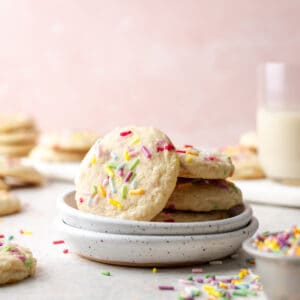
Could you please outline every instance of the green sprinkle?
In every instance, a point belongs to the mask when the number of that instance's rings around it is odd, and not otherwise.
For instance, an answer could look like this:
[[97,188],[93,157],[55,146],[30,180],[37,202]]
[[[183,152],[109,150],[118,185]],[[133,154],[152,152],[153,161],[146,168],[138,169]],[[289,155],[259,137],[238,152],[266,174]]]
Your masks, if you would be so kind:
[[111,276],[111,273],[108,271],[103,271],[101,274],[105,276]]
[[11,235],[8,237],[8,241],[10,241],[14,239],[14,237],[15,236]]
[[208,278],[213,276],[215,276],[211,274],[207,274],[203,276],[205,277],[203,278]]
[[94,185],[93,188],[93,194],[97,194],[98,190],[96,185]]
[[8,245],[4,247],[4,251],[8,251],[6,252],[10,251],[13,247],[10,245]]
[[181,296],[177,296],[179,297],[176,299],[181,300],[185,300],[185,297]]
[[108,162],[106,165],[111,168],[113,169],[117,169],[117,164],[112,162]]
[[193,297],[197,297],[200,296],[200,291],[198,290],[192,290],[192,295]]
[[136,175],[137,174],[133,173],[132,176],[131,175],[129,182],[130,180],[130,183],[135,179]]
[[194,276],[190,276],[186,279],[192,281],[194,280],[193,277]]
[[121,193],[122,199],[126,199],[127,197],[127,190],[128,192],[127,185],[125,184],[123,184],[121,189]]
[[237,296],[239,296],[246,297],[248,294],[247,290],[243,289],[239,290],[237,290],[232,292],[232,295]]
[[129,170],[131,170],[131,171],[135,169],[138,164],[139,164],[140,160],[138,157],[137,159],[135,159],[133,163],[129,166]]
[[26,267],[30,267],[32,265],[32,261],[28,259],[24,261],[24,264]]

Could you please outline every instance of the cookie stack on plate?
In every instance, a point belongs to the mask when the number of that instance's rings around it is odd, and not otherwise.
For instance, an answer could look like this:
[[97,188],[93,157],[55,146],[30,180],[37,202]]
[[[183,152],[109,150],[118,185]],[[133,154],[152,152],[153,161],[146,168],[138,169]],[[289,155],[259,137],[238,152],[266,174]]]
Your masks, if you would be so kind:
[[72,162],[81,161],[87,152],[99,137],[99,134],[87,131],[74,131],[67,130],[60,132],[43,134],[40,139],[40,143],[31,153],[31,158],[42,161],[53,162]]
[[179,157],[180,164],[179,175],[176,186],[166,205],[166,209],[153,220],[158,221],[180,222],[185,221],[206,221],[226,218],[230,216],[230,209],[242,203],[242,195],[240,190],[232,183],[225,179],[233,174],[234,168],[230,158],[223,154],[217,152],[205,151],[200,150],[190,145],[185,145],[176,150]]
[[0,115],[0,156],[11,157],[18,157],[27,156],[34,146],[35,146],[38,134],[34,122],[30,117],[24,115],[18,114],[13,115]]

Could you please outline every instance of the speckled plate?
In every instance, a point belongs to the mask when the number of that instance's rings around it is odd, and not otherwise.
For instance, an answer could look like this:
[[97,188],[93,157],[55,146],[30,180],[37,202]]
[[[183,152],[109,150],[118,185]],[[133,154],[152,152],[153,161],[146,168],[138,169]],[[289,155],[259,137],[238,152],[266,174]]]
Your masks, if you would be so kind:
[[198,222],[185,222],[179,223],[157,222],[131,221],[105,217],[95,215],[78,210],[75,201],[75,192],[69,192],[58,201],[58,206],[62,220],[67,224],[80,229],[84,229],[98,232],[118,234],[145,235],[174,235],[187,234],[191,235],[198,234],[220,233],[232,231],[243,227],[249,222],[252,216],[252,210],[249,205],[242,206],[237,209],[232,210],[232,217],[225,219],[212,221]]
[[72,251],[86,258],[97,261],[112,264],[134,266],[172,266],[193,264],[203,262],[219,259],[229,256],[239,249],[243,241],[252,236],[258,228],[258,220],[253,216],[251,220],[247,225],[240,229],[231,232],[215,234],[199,235],[167,235],[163,236],[153,235],[132,235],[110,234],[91,231],[76,228],[65,223],[60,220],[56,222],[61,235]]

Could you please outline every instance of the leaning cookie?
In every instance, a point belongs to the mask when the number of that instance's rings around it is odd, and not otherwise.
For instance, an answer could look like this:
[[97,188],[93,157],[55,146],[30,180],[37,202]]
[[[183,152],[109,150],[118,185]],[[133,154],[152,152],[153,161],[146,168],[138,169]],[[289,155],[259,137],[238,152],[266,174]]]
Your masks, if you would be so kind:
[[185,145],[182,147],[178,147],[176,151],[178,154],[180,162],[180,166],[179,177],[190,178],[215,179],[224,179],[231,176],[233,174],[234,168],[230,158],[228,156],[221,153],[209,151],[203,151],[193,147],[189,145]]
[[0,216],[12,214],[17,212],[20,211],[21,207],[18,197],[11,193],[3,190],[1,190],[0,193]]
[[264,178],[265,174],[259,162],[257,154],[255,153],[247,147],[238,145],[236,146],[230,146],[223,150],[226,154],[231,156],[233,163],[235,167],[235,170],[233,174],[232,179],[257,179]]
[[157,222],[203,222],[208,221],[225,219],[230,217],[229,213],[225,211],[216,211],[203,213],[199,212],[194,212],[176,211],[172,211],[164,210],[153,219],[152,221]]
[[36,259],[32,255],[31,251],[26,248],[9,242],[5,242],[0,240],[0,284],[14,283],[15,282],[20,281],[35,274],[36,266]]
[[0,115],[0,132],[9,132],[20,129],[27,129],[32,128],[34,127],[34,123],[32,118],[26,115],[22,114],[15,114],[11,115],[5,114],[7,115]]
[[149,221],[161,211],[163,210],[175,186],[179,168],[178,158],[173,145],[169,138],[165,134],[159,130],[154,128],[140,127],[125,127],[127,128],[116,129],[106,135],[92,147],[82,162],[79,173],[75,181],[76,189],[76,199],[78,208],[83,211],[99,215],[125,219]]
[[0,158],[0,176],[3,177],[7,177],[16,181],[19,183],[24,184],[41,185],[43,184],[45,180],[44,176],[40,173],[34,168],[30,166],[24,165],[20,159],[16,158]]
[[242,203],[242,194],[239,188],[236,187],[233,183],[223,180],[198,180],[179,178],[176,187],[169,200],[166,207],[176,210],[180,210],[200,212],[207,212],[217,210],[227,210],[234,206]]

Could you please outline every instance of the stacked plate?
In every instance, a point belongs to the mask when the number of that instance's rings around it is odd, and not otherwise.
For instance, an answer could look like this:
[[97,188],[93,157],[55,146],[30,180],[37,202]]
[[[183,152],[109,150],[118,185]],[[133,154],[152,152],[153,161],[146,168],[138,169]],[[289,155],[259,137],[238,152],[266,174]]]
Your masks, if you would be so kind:
[[84,212],[78,210],[75,201],[75,192],[70,192],[58,201],[60,217],[57,223],[60,232],[73,251],[80,255],[89,259],[111,264],[135,266],[169,266],[194,264],[223,258],[232,254],[239,249],[243,241],[252,236],[258,228],[258,220],[252,216],[252,210],[247,204],[232,210],[230,218],[215,221],[175,223],[131,221],[98,216]]

